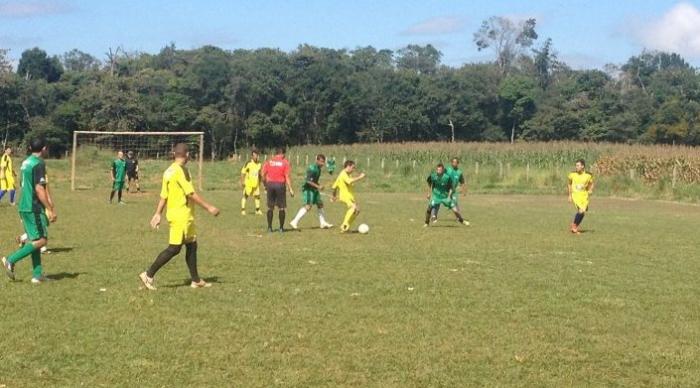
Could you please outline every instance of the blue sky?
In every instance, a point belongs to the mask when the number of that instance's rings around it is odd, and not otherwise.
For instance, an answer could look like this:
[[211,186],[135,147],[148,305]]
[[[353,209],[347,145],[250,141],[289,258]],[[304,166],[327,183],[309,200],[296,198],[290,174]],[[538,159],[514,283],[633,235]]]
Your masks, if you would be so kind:
[[443,62],[454,67],[469,62],[490,60],[493,54],[477,51],[471,37],[484,19],[496,15],[519,19],[536,17],[540,42],[550,36],[560,57],[575,68],[600,67],[607,63],[622,63],[645,48],[680,52],[693,65],[700,66],[700,1],[640,0],[572,1],[536,0],[447,1],[427,0],[386,1],[380,0],[320,1],[270,0],[248,1],[202,0],[197,1],[133,0],[120,1],[84,0],[0,0],[0,48],[9,48],[11,57],[16,60],[23,50],[37,46],[54,55],[77,48],[104,60],[107,49],[121,46],[130,51],[157,52],[172,40],[178,48],[193,48],[212,43],[225,49],[275,47],[288,51],[303,43],[332,48],[351,48],[370,45],[380,48],[398,49],[410,43],[433,44],[444,53]]

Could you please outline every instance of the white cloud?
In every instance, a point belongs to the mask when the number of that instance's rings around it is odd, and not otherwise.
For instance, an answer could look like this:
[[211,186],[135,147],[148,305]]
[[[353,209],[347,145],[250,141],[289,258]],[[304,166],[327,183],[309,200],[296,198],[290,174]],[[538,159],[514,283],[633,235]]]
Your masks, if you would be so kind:
[[63,3],[54,1],[33,1],[25,2],[16,1],[10,2],[0,3],[0,17],[13,18],[25,18],[55,14],[67,12],[71,10],[71,7]]
[[450,16],[445,16],[441,17],[434,17],[413,25],[402,32],[402,35],[435,35],[448,34],[463,31],[466,25],[466,21],[463,18]]
[[680,2],[672,8],[659,19],[652,22],[641,28],[637,29],[636,34],[641,43],[648,48],[656,50],[678,53],[685,57],[689,58],[700,59],[700,10],[691,4],[686,2]]

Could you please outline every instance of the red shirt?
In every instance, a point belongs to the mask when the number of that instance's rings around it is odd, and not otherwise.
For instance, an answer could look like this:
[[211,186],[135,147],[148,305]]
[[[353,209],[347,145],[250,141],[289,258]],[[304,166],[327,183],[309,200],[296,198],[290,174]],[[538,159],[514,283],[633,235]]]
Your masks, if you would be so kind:
[[286,183],[286,178],[290,171],[290,166],[288,161],[281,155],[275,155],[272,159],[268,161],[264,164],[262,169],[262,173],[265,178],[267,183]]

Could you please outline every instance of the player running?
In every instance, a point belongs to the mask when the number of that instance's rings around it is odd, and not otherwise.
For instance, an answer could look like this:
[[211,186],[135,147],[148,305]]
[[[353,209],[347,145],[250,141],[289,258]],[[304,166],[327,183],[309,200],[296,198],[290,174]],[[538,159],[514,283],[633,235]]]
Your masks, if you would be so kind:
[[273,231],[272,225],[274,208],[277,207],[279,211],[279,232],[284,232],[284,225],[286,214],[286,190],[289,189],[290,195],[294,198],[294,193],[290,176],[290,165],[288,161],[285,157],[285,152],[284,148],[277,148],[275,156],[264,164],[262,170],[262,176],[267,192],[267,217],[268,233]]
[[125,204],[122,200],[122,192],[124,187],[126,172],[126,162],[124,159],[124,154],[122,151],[118,151],[117,155],[117,159],[112,162],[111,169],[111,176],[113,184],[112,190],[110,196],[109,203],[111,204],[113,200],[115,193],[118,193],[118,204]]
[[166,217],[170,227],[168,247],[160,253],[147,271],[139,274],[140,280],[148,290],[156,290],[154,277],[158,270],[181,251],[182,245],[186,247],[185,259],[190,273],[192,288],[201,288],[212,286],[199,277],[197,267],[197,237],[194,219],[194,205],[196,204],[207,210],[211,215],[218,216],[219,209],[208,203],[195,192],[189,172],[186,166],[189,159],[188,145],[179,142],[174,148],[175,162],[163,173],[162,187],[156,211],[150,222],[151,226],[156,229],[160,226],[162,212],[167,205]]
[[247,200],[250,196],[254,196],[255,210],[255,215],[263,215],[260,209],[261,203],[260,198],[261,176],[260,172],[261,172],[262,165],[259,161],[259,154],[255,149],[251,153],[251,160],[247,162],[241,171],[241,176],[240,180],[243,191],[243,196],[241,200],[241,214],[246,216],[246,204]]
[[135,185],[137,193],[140,193],[139,176],[139,165],[138,160],[135,156],[132,150],[127,152],[127,157],[125,161],[126,165],[127,187],[127,194],[131,192],[132,181]]
[[319,220],[321,229],[327,229],[334,226],[326,221],[325,216],[324,204],[321,198],[321,192],[325,188],[319,183],[322,169],[326,163],[326,158],[322,153],[316,156],[316,162],[310,165],[306,172],[306,180],[302,187],[302,197],[303,205],[299,210],[294,219],[290,222],[290,226],[294,229],[298,229],[298,224],[307,212],[311,209],[314,204],[318,209]]
[[581,234],[579,227],[589,207],[589,197],[592,193],[594,188],[594,182],[592,174],[585,171],[585,162],[582,158],[576,161],[574,172],[569,173],[568,178],[568,201],[574,204],[577,211],[571,226],[571,232],[575,234]]
[[468,221],[464,220],[457,207],[454,200],[454,191],[455,185],[452,177],[446,173],[443,163],[439,163],[434,171],[428,176],[427,181],[430,191],[427,196],[430,201],[426,212],[425,225],[426,228],[431,220],[435,221],[437,216],[437,212],[440,206],[443,205],[452,210],[456,217],[458,222],[466,226],[470,225]]
[[6,147],[3,154],[0,158],[0,199],[1,201],[5,194],[9,192],[9,200],[11,205],[15,206],[15,200],[16,186],[15,182],[16,174],[13,167],[12,156],[12,147]]
[[40,249],[47,244],[48,238],[47,227],[49,222],[56,222],[56,214],[52,202],[48,198],[46,190],[46,171],[45,164],[42,158],[46,153],[47,149],[44,139],[36,138],[30,142],[30,149],[31,155],[25,159],[21,166],[22,191],[19,206],[19,214],[28,237],[31,242],[23,246],[7,257],[2,257],[2,263],[8,277],[14,281],[15,277],[14,267],[18,262],[31,254],[33,269],[31,284],[39,284],[49,280],[43,274]]
[[353,160],[348,160],[344,163],[344,167],[334,183],[332,187],[334,191],[332,199],[333,202],[339,200],[347,206],[347,210],[345,214],[341,228],[341,234],[349,231],[352,224],[361,211],[355,199],[353,186],[356,182],[361,180],[367,176],[363,173],[355,177],[351,176],[355,168],[355,164]]

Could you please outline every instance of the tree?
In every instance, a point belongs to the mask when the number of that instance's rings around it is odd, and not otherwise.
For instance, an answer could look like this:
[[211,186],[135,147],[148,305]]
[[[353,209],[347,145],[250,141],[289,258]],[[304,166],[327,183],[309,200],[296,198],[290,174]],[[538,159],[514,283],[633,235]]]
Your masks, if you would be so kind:
[[12,65],[9,58],[8,57],[9,50],[0,48],[0,76],[11,73],[12,71]]
[[557,55],[552,48],[552,39],[548,38],[540,49],[533,49],[534,57],[533,61],[539,86],[544,90],[548,88],[552,80],[552,76],[559,64],[557,59]]
[[505,115],[511,124],[510,143],[514,143],[516,129],[518,125],[533,113],[535,109],[535,97],[534,93],[535,85],[532,79],[522,76],[514,76],[510,75],[504,79],[501,85],[499,93]]
[[513,61],[522,50],[531,46],[538,36],[535,30],[536,24],[536,20],[532,18],[522,21],[516,21],[505,17],[493,16],[483,22],[478,31],[474,33],[473,39],[479,51],[491,48],[496,53],[496,63],[503,73],[507,73]]
[[18,66],[17,73],[21,76],[27,79],[42,79],[48,82],[55,82],[59,80],[63,72],[63,69],[59,60],[57,57],[48,57],[46,52],[38,48],[33,48],[22,53]]
[[409,45],[397,51],[398,57],[396,61],[398,68],[412,70],[420,74],[434,74],[439,66],[442,55],[442,53],[430,44],[425,46],[415,45]]

